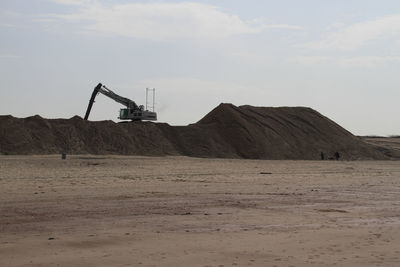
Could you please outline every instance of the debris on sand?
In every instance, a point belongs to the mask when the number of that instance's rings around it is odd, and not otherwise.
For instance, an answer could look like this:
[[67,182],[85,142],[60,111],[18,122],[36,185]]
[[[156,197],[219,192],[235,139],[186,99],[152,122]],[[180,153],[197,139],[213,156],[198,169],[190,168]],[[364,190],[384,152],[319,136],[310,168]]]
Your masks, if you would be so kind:
[[327,209],[319,209],[316,211],[323,212],[334,212],[343,213],[347,213],[347,211],[338,209],[334,209],[331,208]]

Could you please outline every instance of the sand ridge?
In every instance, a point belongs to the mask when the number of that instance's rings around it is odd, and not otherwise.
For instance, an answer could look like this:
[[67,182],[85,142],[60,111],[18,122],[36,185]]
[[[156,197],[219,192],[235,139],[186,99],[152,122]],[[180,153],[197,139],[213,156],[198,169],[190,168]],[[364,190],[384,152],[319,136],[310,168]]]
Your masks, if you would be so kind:
[[322,151],[326,158],[332,157],[335,152],[339,152],[342,159],[350,160],[357,159],[390,159],[390,154],[384,149],[380,149],[363,141],[313,109],[302,107],[283,107],[277,108],[245,106],[238,107],[231,104],[221,104],[196,123],[185,126],[173,126],[163,123],[142,122],[126,123],[115,123],[111,121],[86,121],[77,116],[70,119],[46,119],[36,116],[21,119],[10,116],[0,116],[0,154],[51,154],[64,152],[70,154],[112,154],[160,156],[165,155],[179,155],[196,157],[266,159],[320,159]]

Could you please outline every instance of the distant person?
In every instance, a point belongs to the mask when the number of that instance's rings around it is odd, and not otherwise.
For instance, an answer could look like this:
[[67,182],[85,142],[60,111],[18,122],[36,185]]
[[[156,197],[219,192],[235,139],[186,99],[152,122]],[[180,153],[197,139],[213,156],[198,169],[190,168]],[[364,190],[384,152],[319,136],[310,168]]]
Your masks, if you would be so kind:
[[340,155],[339,152],[335,152],[334,155],[335,159],[338,160],[340,159]]
[[323,152],[320,153],[321,160],[325,160],[325,156]]

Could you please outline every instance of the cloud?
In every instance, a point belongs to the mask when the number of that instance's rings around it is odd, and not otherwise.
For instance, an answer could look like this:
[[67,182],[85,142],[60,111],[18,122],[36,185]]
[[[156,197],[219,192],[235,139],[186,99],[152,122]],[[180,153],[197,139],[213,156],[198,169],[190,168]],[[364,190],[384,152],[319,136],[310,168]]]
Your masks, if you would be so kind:
[[12,28],[16,27],[16,25],[8,23],[0,23],[0,27]]
[[269,25],[264,25],[263,28],[266,29],[285,29],[298,30],[302,30],[303,28],[304,27],[294,25],[284,24],[271,24]]
[[17,55],[11,54],[0,54],[0,59],[17,59],[22,57]]
[[314,49],[350,50],[355,50],[367,44],[372,41],[387,38],[393,37],[400,40],[400,13],[395,15],[389,15],[377,18],[373,20],[358,23],[348,26],[344,26],[334,31],[328,32],[321,40],[305,44],[306,47]]
[[400,62],[400,56],[395,56],[391,57],[387,56],[361,56],[359,57],[342,58],[337,60],[337,61],[341,66],[352,67],[376,67],[384,64]]
[[367,56],[345,57],[339,57],[317,56],[299,56],[288,60],[289,62],[303,65],[310,65],[308,66],[324,64],[336,65],[342,67],[353,67],[362,68],[369,67],[367,68],[377,67],[385,64],[392,63],[396,63],[400,62],[400,56]]
[[299,56],[289,59],[290,62],[296,63],[304,65],[314,65],[328,62],[332,61],[332,58],[324,56]]
[[97,2],[86,4],[89,0],[52,0],[61,4],[78,5],[77,9],[73,13],[63,14],[54,14],[49,16],[66,22],[83,24],[83,31],[104,36],[115,36],[132,37],[142,39],[165,41],[187,39],[219,39],[242,34],[256,34],[268,29],[282,29],[295,30],[301,27],[284,24],[266,24],[256,20],[246,21],[237,16],[221,11],[217,7],[206,4],[191,2],[167,3],[137,3],[115,4],[110,6],[106,6]]
[[81,6],[89,4],[95,2],[92,0],[49,0],[49,1],[57,4],[70,5]]

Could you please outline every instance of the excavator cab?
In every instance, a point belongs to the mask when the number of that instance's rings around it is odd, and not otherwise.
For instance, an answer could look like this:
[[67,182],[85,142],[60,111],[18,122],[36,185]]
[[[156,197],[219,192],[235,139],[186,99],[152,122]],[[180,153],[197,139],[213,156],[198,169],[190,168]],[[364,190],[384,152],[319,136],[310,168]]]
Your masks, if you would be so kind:
[[118,118],[122,120],[124,120],[128,118],[129,113],[129,109],[120,109],[120,114]]
[[124,109],[120,109],[120,113],[119,118],[121,120],[130,120],[134,121],[145,120],[153,120],[151,121],[157,120],[157,114],[154,112],[142,109],[136,110],[126,108]]

